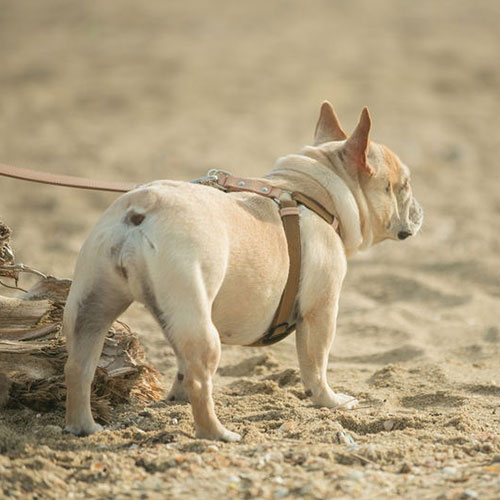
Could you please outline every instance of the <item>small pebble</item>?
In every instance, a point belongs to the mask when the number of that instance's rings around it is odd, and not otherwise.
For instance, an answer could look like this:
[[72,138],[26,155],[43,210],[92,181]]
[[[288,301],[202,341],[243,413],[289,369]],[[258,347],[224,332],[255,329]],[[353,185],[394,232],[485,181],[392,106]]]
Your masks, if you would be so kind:
[[460,498],[465,500],[468,499],[478,499],[479,497],[478,493],[476,491],[469,489],[465,489]]
[[274,498],[282,498],[286,497],[289,493],[289,489],[285,487],[282,487],[277,490],[274,495]]
[[360,482],[364,482],[365,478],[364,472],[354,469],[350,471],[349,471],[345,478],[353,481]]
[[264,455],[264,463],[275,462],[279,463],[283,462],[284,458],[283,454],[281,452],[277,451],[271,451],[273,452],[269,452]]
[[283,433],[292,431],[293,429],[293,422],[285,422],[280,426],[278,430]]
[[310,483],[307,484],[297,489],[297,495],[301,495],[304,496],[312,494],[313,489],[313,485]]
[[97,485],[98,490],[102,493],[107,493],[111,491],[111,486],[107,484],[103,483],[101,483]]
[[172,425],[178,425],[179,422],[177,418],[173,418],[171,421]]
[[399,470],[399,473],[406,474],[412,472],[412,468],[410,464],[408,462],[404,462],[401,466]]
[[444,467],[441,471],[443,474],[444,475],[448,477],[453,478],[457,477],[459,475],[459,471],[456,468],[452,467]]
[[352,436],[348,433],[343,431],[340,431],[336,433],[336,439],[339,444],[350,445],[356,445],[356,442]]
[[218,447],[214,444],[212,444],[207,446],[207,451],[216,452],[218,451]]
[[386,431],[390,431],[394,428],[395,422],[394,420],[390,419],[391,420],[386,420],[383,424],[383,426]]

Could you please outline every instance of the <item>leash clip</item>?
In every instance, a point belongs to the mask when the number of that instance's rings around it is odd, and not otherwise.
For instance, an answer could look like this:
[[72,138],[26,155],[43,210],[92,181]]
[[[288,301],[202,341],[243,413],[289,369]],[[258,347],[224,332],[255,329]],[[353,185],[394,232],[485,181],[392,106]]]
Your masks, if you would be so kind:
[[217,181],[217,176],[213,175],[208,175],[203,177],[195,179],[189,182],[196,184],[209,184]]
[[207,173],[207,175],[190,181],[191,183],[204,185],[217,188],[221,190],[226,190],[218,182],[220,175],[231,176],[232,174],[227,171],[219,169],[210,169]]
[[220,169],[211,169],[207,172],[207,176],[213,176],[218,177],[219,174],[223,174],[228,176],[232,176],[232,173],[228,171]]

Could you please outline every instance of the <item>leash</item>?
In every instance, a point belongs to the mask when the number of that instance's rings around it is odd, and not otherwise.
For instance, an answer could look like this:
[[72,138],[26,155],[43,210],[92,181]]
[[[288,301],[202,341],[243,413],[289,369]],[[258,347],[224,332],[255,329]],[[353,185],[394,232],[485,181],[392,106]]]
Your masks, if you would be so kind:
[[[295,303],[300,281],[301,253],[301,243],[299,219],[299,204],[303,205],[321,217],[337,231],[338,227],[338,219],[320,203],[302,192],[288,191],[275,186],[271,183],[257,179],[237,177],[226,171],[213,169],[208,172],[207,176],[191,181],[193,183],[211,186],[227,192],[249,192],[263,196],[273,200],[278,204],[287,243],[289,259],[289,271],[287,281],[271,325],[261,338],[249,346],[264,346],[271,345],[285,338],[295,330],[296,323],[292,321]],[[0,175],[17,179],[45,184],[91,190],[96,190],[125,193],[139,186],[133,183],[96,181],[80,177],[54,174],[10,166],[0,163]]]
[[36,171],[31,169],[20,168],[0,163],[0,175],[8,177],[33,182],[68,187],[91,190],[95,190],[115,192],[127,192],[138,186],[132,183],[120,182],[114,182],[96,181],[81,177],[62,175]]

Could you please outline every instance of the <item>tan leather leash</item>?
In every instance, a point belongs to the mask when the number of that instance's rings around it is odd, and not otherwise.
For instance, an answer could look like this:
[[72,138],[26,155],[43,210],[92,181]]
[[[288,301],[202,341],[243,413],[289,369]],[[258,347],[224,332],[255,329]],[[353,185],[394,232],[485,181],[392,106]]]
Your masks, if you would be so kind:
[[96,181],[89,179],[80,177],[46,173],[24,168],[15,167],[0,163],[0,175],[12,178],[34,182],[53,185],[91,190],[95,190],[117,192],[127,192],[138,186],[135,184],[123,182],[114,182]]
[[226,191],[231,192],[240,191],[250,192],[270,198],[277,202],[280,208],[280,213],[287,242],[289,258],[289,274],[278,307],[270,327],[261,338],[248,346],[264,346],[271,345],[285,338],[295,330],[296,325],[291,318],[292,318],[300,281],[301,255],[301,243],[298,204],[302,204],[322,218],[336,230],[338,229],[338,221],[335,216],[319,203],[303,193],[285,191],[262,180],[236,177],[226,172],[214,171],[216,179],[216,184]]
[[[278,204],[287,242],[289,258],[289,271],[287,281],[276,312],[270,327],[261,338],[249,346],[264,346],[273,344],[285,338],[295,330],[295,323],[291,320],[300,283],[301,251],[301,246],[298,204],[302,204],[322,218],[336,230],[338,229],[338,221],[334,215],[318,202],[304,193],[284,190],[262,180],[236,177],[227,172],[219,170],[211,170],[206,177],[191,182],[212,185],[228,192],[251,192],[274,200]],[[10,166],[0,163],[0,175],[17,179],[46,184],[84,189],[117,192],[126,192],[136,188],[136,184],[121,182],[102,182],[80,177],[54,174]]]

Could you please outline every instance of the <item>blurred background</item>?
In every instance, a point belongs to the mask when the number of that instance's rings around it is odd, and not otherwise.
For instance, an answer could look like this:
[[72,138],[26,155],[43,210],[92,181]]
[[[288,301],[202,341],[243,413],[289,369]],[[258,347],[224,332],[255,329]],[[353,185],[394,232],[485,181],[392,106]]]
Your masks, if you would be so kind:
[[[334,105],[347,131],[354,129],[362,106],[369,105],[373,120],[372,138],[388,145],[412,168],[415,194],[427,211],[421,235],[402,244],[385,243],[356,258],[351,264],[355,278],[348,277],[345,305],[348,309],[350,296],[377,296],[376,290],[366,290],[365,263],[384,269],[402,269],[420,283],[391,281],[396,298],[408,289],[424,305],[444,306],[447,286],[455,290],[470,284],[472,294],[500,297],[500,168],[498,157],[500,143],[500,3],[494,0],[423,0],[416,2],[393,0],[333,1],[256,0],[251,2],[171,0],[85,2],[0,0],[0,161],[17,166],[100,179],[142,182],[159,178],[194,179],[215,166],[242,175],[260,175],[270,170],[278,156],[295,152],[311,141],[321,101],[328,98]],[[14,229],[13,243],[19,261],[61,277],[71,277],[77,253],[90,228],[116,196],[33,184],[0,177],[0,217]],[[383,290],[386,283],[374,281]]]

